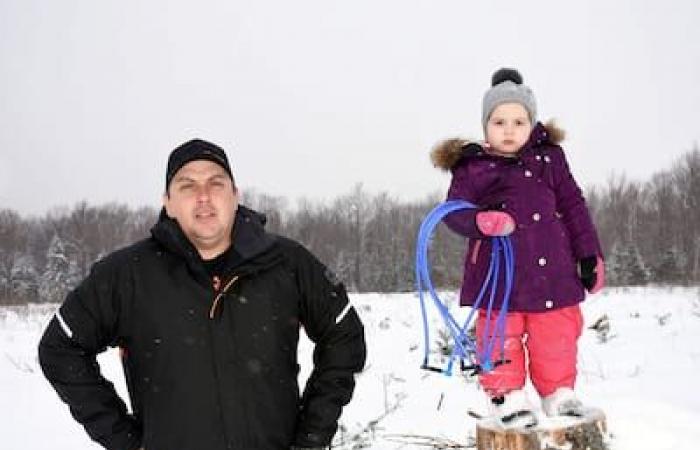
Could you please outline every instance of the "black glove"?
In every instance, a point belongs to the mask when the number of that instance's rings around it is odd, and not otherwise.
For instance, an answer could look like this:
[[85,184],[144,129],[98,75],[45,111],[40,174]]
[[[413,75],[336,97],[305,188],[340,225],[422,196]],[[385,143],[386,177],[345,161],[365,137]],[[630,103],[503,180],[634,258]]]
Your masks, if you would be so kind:
[[579,276],[582,283],[585,288],[590,291],[596,283],[597,279],[596,267],[597,263],[597,256],[592,256],[586,257],[579,260]]

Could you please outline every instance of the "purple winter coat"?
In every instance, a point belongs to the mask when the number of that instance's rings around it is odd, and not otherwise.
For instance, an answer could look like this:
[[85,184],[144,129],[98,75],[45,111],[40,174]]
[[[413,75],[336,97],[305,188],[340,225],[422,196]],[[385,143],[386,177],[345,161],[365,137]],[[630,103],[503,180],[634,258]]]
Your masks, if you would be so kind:
[[[514,282],[509,307],[509,311],[538,312],[570,306],[581,302],[586,295],[578,275],[578,259],[602,254],[598,237],[581,191],[571,174],[562,149],[558,143],[563,133],[550,124],[546,127],[537,122],[528,140],[516,157],[510,158],[487,154],[479,145],[456,139],[445,141],[433,150],[432,158],[436,166],[453,171],[447,200],[464,199],[482,208],[499,209],[509,213],[515,219],[516,229],[510,236],[513,244],[515,260]],[[443,220],[451,230],[470,239],[464,265],[464,277],[460,296],[462,305],[472,305],[481,289],[490,261],[491,245],[490,238],[483,235],[475,225],[476,209],[451,213]],[[503,296],[501,279],[496,296],[497,306]],[[489,300],[487,293],[482,305]]]

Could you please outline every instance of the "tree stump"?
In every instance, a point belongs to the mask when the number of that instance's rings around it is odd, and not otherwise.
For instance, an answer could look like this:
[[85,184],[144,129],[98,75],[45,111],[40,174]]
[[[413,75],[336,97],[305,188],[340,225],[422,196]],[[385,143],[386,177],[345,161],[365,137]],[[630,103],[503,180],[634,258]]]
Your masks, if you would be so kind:
[[589,409],[583,417],[561,417],[540,419],[540,423],[537,427],[525,429],[504,429],[494,419],[483,419],[477,423],[476,434],[476,450],[607,450],[605,439],[607,432],[605,415],[600,409]]

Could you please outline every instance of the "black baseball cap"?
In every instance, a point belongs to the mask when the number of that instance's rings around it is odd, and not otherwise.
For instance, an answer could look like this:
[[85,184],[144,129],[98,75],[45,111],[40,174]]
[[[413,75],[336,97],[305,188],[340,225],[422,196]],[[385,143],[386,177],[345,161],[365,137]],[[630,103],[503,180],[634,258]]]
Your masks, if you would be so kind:
[[173,150],[170,155],[168,161],[166,175],[166,191],[176,172],[186,164],[195,160],[208,160],[218,164],[224,169],[233,181],[233,175],[225,151],[220,147],[210,142],[200,139],[193,139],[182,144]]

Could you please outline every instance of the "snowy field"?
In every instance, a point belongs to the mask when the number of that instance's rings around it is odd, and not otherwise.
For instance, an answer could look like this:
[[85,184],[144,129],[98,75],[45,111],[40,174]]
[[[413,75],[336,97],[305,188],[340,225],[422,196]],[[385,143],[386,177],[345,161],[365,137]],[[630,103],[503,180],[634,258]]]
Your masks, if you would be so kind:
[[[609,317],[610,331],[606,337],[591,329],[586,329],[580,343],[578,392],[586,404],[604,409],[608,421],[610,449],[615,450],[696,450],[700,445],[700,395],[696,381],[700,373],[700,297],[697,289],[634,289],[606,290],[584,303],[586,326],[592,326],[603,314]],[[485,413],[486,402],[475,381],[459,374],[449,377],[420,370],[423,334],[417,297],[413,294],[362,294],[351,297],[365,324],[369,351],[366,369],[359,375],[355,397],[343,414],[335,448],[403,449],[428,448],[427,443],[438,448],[469,448],[473,443],[475,420],[466,414],[469,409]],[[37,363],[36,346],[43,329],[56,306],[34,306],[0,309],[0,448],[11,450],[81,450],[98,449],[73,420],[42,375]],[[115,352],[109,351],[99,358],[105,375],[116,383],[121,394],[127,395]],[[308,368],[310,346],[306,341],[302,346],[302,364]],[[461,309],[454,313],[462,318],[467,311]],[[444,294],[451,304],[454,300],[454,294]]]

